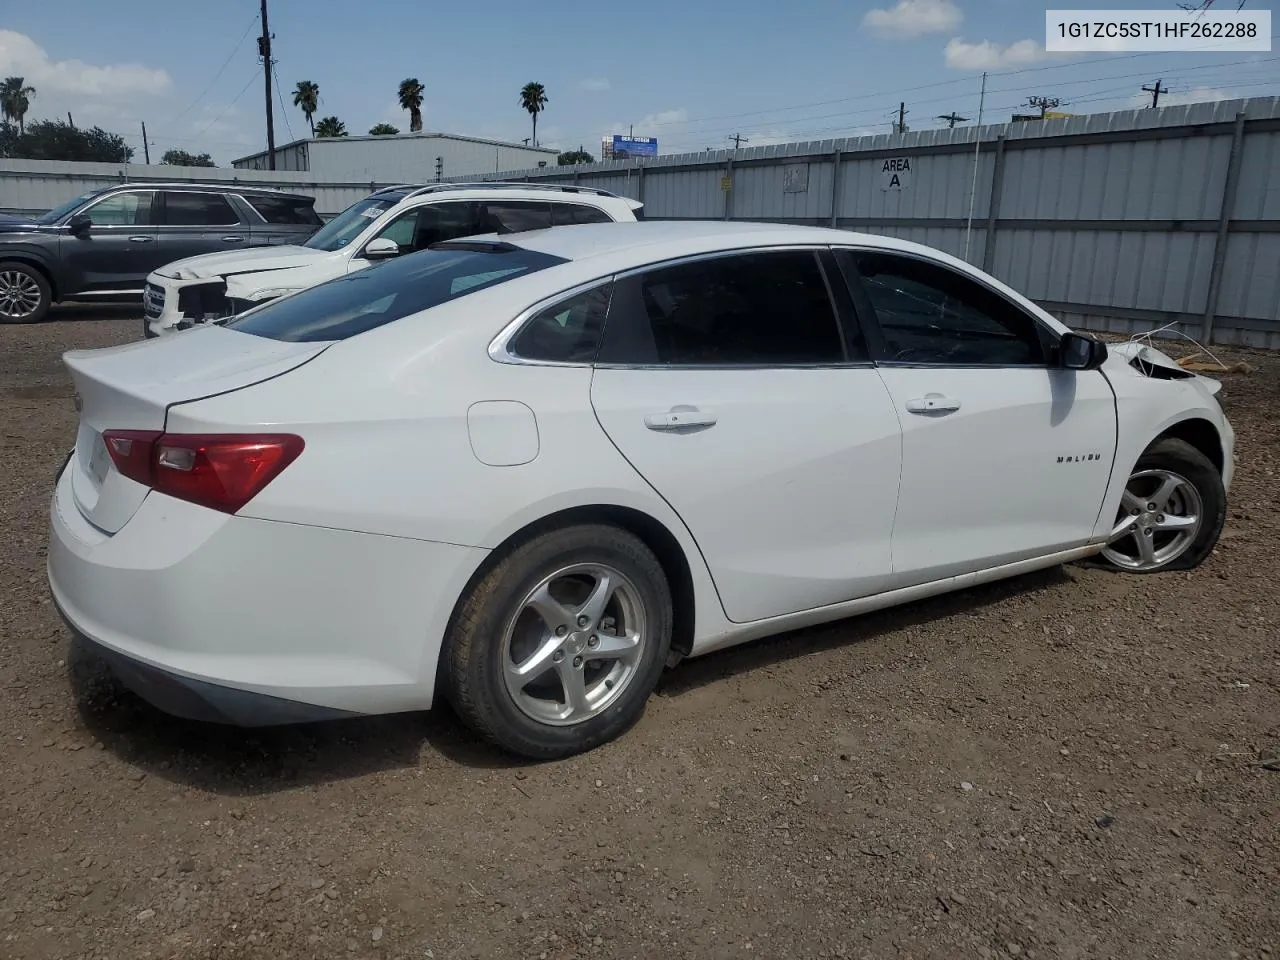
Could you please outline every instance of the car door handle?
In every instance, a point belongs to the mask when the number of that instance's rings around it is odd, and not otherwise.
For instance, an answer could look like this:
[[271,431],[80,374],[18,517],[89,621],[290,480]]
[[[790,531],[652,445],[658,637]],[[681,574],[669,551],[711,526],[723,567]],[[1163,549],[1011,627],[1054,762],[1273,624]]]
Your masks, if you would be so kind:
[[645,424],[649,429],[659,431],[674,431],[688,428],[707,427],[713,426],[717,421],[714,415],[691,406],[677,406],[665,412],[645,416]]
[[931,393],[921,397],[908,400],[905,407],[909,412],[917,414],[924,414],[953,412],[959,410],[961,405],[958,400],[936,393]]
[[244,238],[241,236],[230,235],[222,237],[222,241],[230,243],[235,242],[242,242]]
[[131,242],[146,243],[154,242],[154,237],[142,235],[132,236],[127,239]]

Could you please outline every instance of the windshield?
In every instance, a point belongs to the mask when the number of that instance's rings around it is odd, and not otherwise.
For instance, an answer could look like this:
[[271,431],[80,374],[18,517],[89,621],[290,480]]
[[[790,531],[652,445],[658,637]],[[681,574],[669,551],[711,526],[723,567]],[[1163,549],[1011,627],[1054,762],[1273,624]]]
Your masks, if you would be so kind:
[[90,199],[98,195],[102,191],[91,191],[80,195],[34,218],[36,222],[44,224],[53,224],[77,208]]
[[228,322],[226,327],[245,333],[286,342],[308,342],[341,340],[463,296],[566,261],[561,258],[512,246],[505,247],[438,249],[411,254],[306,289],[267,304]]
[[353,240],[384,212],[394,206],[399,199],[377,198],[370,197],[355,203],[321,228],[306,241],[304,246],[315,249],[332,252],[343,248]]

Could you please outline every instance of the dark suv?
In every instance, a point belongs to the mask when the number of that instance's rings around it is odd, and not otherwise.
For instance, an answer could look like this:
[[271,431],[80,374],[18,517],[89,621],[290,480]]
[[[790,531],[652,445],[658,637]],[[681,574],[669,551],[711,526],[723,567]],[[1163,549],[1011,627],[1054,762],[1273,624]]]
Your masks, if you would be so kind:
[[129,183],[87,193],[32,219],[0,215],[0,324],[41,321],[52,303],[67,300],[100,300],[141,299],[146,275],[164,264],[209,252],[245,247],[301,243],[322,225],[312,197],[269,190],[199,184]]

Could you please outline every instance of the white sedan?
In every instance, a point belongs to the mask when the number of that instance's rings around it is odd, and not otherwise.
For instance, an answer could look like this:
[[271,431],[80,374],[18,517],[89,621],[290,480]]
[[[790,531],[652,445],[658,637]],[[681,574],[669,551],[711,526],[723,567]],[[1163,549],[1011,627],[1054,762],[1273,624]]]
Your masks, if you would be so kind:
[[613,739],[637,720],[665,665],[747,640],[1088,557],[1137,573],[1195,568],[1212,551],[1224,522],[1234,439],[1211,380],[1186,372],[1149,346],[1112,347],[1073,332],[1005,285],[945,253],[897,240],[818,228],[715,222],[593,224],[448,242],[288,296],[227,323],[121,347],[67,353],[81,414],[77,444],[55,482],[48,567],[52,596],[76,635],[98,649],[130,687],[169,712],[246,725],[426,709],[440,691],[470,725],[508,750],[536,759],[565,756]]

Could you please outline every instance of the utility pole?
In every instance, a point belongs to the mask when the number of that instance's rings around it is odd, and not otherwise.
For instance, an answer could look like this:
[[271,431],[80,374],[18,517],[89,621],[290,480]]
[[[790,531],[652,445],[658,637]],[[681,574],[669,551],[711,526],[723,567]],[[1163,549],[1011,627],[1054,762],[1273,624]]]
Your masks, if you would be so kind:
[[1159,98],[1162,93],[1169,93],[1168,88],[1162,88],[1162,82],[1159,78],[1153,86],[1143,86],[1141,90],[1152,94],[1152,99],[1151,108],[1157,107]]
[[144,149],[144,162],[148,165],[150,164],[149,153],[149,144],[148,142],[145,121],[141,121],[142,138]]
[[272,87],[272,75],[273,67],[271,53],[271,36],[268,25],[267,0],[262,0],[260,5],[262,33],[258,40],[259,54],[263,61],[268,157],[268,169],[276,170],[275,146],[273,122]]
[[1027,101],[1028,106],[1040,109],[1040,118],[1044,119],[1047,111],[1057,108],[1062,102],[1060,98],[1047,97],[1041,96],[1030,96]]
[[939,115],[936,119],[947,121],[949,128],[953,128],[957,122],[967,122],[969,118],[964,117],[957,115],[954,111],[947,115]]
[[68,121],[68,125],[74,130],[75,128],[71,113],[68,110],[67,117]]
[[898,118],[896,123],[894,132],[901,134],[907,132],[905,124],[905,114],[908,112],[905,107],[905,102],[900,102],[898,113]]
[[726,138],[735,142],[735,150],[739,148],[742,143],[749,143],[749,140],[739,134],[735,134]]

